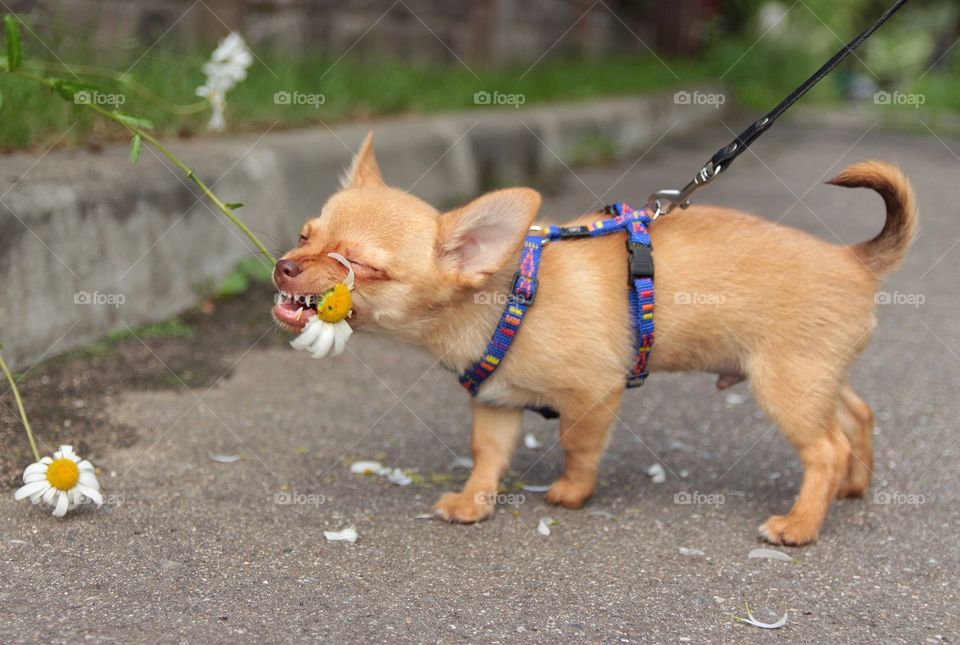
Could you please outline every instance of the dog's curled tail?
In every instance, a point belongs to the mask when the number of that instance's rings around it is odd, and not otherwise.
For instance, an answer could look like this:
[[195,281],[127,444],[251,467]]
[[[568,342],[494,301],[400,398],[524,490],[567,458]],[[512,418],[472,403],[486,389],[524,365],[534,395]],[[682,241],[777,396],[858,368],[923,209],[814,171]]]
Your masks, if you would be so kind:
[[865,187],[874,190],[883,198],[886,208],[886,221],[880,233],[871,240],[853,245],[852,249],[879,278],[898,267],[915,236],[917,221],[914,193],[909,181],[898,167],[879,161],[865,161],[851,165],[826,183],[847,187]]

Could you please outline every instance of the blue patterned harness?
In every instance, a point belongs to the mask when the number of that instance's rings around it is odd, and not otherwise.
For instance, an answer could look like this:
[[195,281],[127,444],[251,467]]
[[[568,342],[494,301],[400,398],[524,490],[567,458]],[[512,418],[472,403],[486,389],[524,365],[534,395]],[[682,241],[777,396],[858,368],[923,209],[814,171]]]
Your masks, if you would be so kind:
[[605,213],[615,217],[596,221],[590,225],[569,227],[550,226],[530,228],[537,233],[524,238],[518,271],[515,275],[508,303],[482,359],[460,375],[459,381],[474,397],[486,379],[490,377],[502,362],[524,319],[535,298],[538,287],[538,272],[543,248],[547,243],[564,240],[601,236],[623,231],[627,233],[629,297],[631,314],[636,332],[635,359],[626,379],[626,386],[630,388],[642,385],[648,374],[648,357],[654,341],[654,299],[652,246],[648,230],[652,218],[647,209],[637,211],[625,203],[618,203],[604,208]]

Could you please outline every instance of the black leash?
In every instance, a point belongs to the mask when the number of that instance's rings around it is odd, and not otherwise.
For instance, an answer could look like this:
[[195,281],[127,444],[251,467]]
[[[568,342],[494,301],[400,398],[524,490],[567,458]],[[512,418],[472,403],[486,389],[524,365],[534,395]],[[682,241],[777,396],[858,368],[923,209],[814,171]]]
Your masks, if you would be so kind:
[[689,207],[691,195],[699,188],[711,182],[722,172],[728,169],[734,160],[741,154],[761,135],[769,129],[778,118],[844,60],[909,0],[898,0],[877,19],[877,20],[839,51],[802,84],[766,115],[753,123],[736,137],[731,143],[718,150],[696,175],[693,180],[680,190],[673,189],[657,191],[650,196],[650,203],[654,209],[655,216],[666,214],[676,206],[683,208]]

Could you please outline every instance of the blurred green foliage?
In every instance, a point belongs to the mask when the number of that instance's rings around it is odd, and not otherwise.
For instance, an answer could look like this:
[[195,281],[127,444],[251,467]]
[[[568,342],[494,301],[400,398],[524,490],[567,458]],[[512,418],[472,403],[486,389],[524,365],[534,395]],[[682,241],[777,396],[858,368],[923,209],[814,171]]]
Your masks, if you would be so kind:
[[241,260],[233,270],[221,281],[216,290],[216,296],[222,298],[234,297],[246,293],[254,283],[265,283],[270,282],[272,274],[272,266],[262,261],[257,257],[249,257]]
[[[732,88],[735,101],[758,110],[772,107],[887,7],[892,0],[781,0],[725,0],[720,13],[704,26],[705,46],[697,58],[663,61],[651,55],[629,54],[608,58],[580,57],[573,59],[550,56],[536,64],[490,68],[456,63],[416,64],[398,59],[377,61],[351,56],[342,58],[261,56],[247,76],[228,96],[227,123],[232,131],[305,126],[391,114],[474,108],[477,91],[521,96],[524,107],[544,102],[692,87],[709,80],[722,80]],[[855,100],[868,104],[874,90],[923,93],[926,110],[960,110],[959,47],[951,48],[960,34],[960,3],[913,0],[803,101],[807,103]],[[112,62],[120,74],[88,65],[99,58],[94,45],[73,37],[56,54],[71,65],[66,70],[31,34],[25,34],[26,65],[38,72],[71,78],[71,72],[123,101],[120,109],[149,117],[163,136],[205,134],[210,109],[194,93],[203,80],[201,68],[210,52],[187,52],[159,46],[146,52],[123,50],[126,61]],[[32,83],[0,72],[0,150],[125,139],[124,130],[79,107],[53,100]],[[277,92],[309,97],[304,101],[275,102]],[[638,9],[649,8],[651,0],[630,0]]]
[[[813,72],[845,44],[890,6],[892,0],[806,0],[796,3],[761,0],[733,0],[724,4],[724,15],[716,21],[707,58],[713,61],[713,72],[733,84],[739,102],[752,106],[772,106]],[[876,89],[925,93],[927,107],[960,110],[960,88],[952,71],[960,66],[948,50],[960,35],[960,6],[956,2],[913,1],[902,8],[805,100],[836,101],[853,91],[852,83],[857,77]],[[946,53],[947,67],[934,69],[933,64],[939,53]]]
[[[270,57],[254,64],[246,79],[227,95],[227,124],[232,131],[259,130],[275,127],[295,127],[389,114],[475,108],[477,91],[522,96],[523,106],[550,101],[584,99],[599,95],[620,95],[669,88],[678,83],[674,73],[684,79],[701,78],[703,68],[695,61],[671,62],[668,69],[651,56],[632,55],[609,59],[545,60],[528,70],[529,65],[490,69],[460,65],[424,66],[397,60],[363,61],[348,58],[338,61],[317,57],[288,58]],[[68,66],[83,79],[96,83],[103,96],[122,96],[120,109],[150,118],[160,134],[188,136],[205,132],[210,111],[193,93],[203,81],[201,67],[207,54],[188,55],[169,51],[153,51],[120,80],[102,75],[104,71],[79,65]],[[69,144],[125,138],[129,133],[80,107],[49,100],[50,96],[28,81],[0,73],[0,91],[5,98],[0,110],[0,150],[59,142]],[[59,64],[49,64],[40,70],[63,76],[70,73]],[[303,97],[283,104],[274,98],[279,92]],[[34,49],[26,62],[29,68],[41,54]],[[14,107],[29,118],[13,118]],[[78,58],[60,56],[69,62]]]

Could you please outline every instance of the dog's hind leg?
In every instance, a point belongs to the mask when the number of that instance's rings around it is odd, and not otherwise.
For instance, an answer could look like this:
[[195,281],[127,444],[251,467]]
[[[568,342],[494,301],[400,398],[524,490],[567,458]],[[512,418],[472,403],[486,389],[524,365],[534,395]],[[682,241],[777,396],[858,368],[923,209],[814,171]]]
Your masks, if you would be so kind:
[[848,471],[851,454],[850,442],[837,421],[836,412],[839,401],[840,376],[835,365],[811,365],[812,356],[803,356],[777,357],[776,362],[760,360],[752,362],[750,373],[755,399],[781,430],[798,452],[804,471],[800,492],[790,512],[783,516],[771,516],[759,529],[761,536],[773,544],[802,545],[815,541],[831,503]]
[[873,459],[873,415],[870,407],[846,384],[841,387],[840,398],[837,408],[837,421],[850,442],[852,449],[852,457],[849,470],[838,491],[838,497],[863,497],[869,488],[872,473]]
[[607,442],[610,426],[615,418],[623,391],[623,386],[605,396],[583,400],[573,399],[560,406],[560,440],[565,452],[565,472],[551,487],[545,496],[547,501],[570,508],[579,508],[591,497],[595,489],[600,461]]

